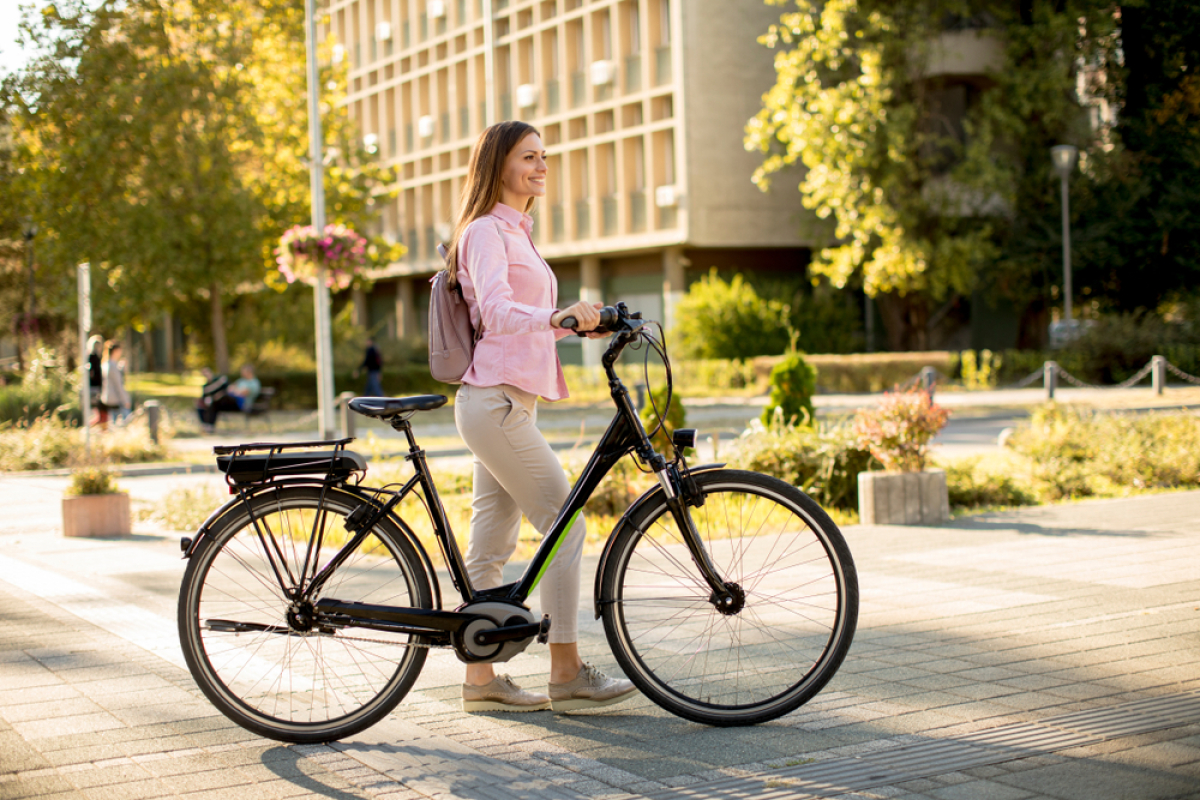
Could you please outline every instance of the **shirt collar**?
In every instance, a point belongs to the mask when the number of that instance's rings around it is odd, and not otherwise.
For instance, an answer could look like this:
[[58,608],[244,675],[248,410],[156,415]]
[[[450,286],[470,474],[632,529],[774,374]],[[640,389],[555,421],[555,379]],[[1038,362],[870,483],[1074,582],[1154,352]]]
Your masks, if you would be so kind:
[[533,218],[529,215],[519,211],[501,202],[497,202],[490,212],[491,215],[498,217],[505,222],[513,226],[521,227],[528,233],[532,232]]

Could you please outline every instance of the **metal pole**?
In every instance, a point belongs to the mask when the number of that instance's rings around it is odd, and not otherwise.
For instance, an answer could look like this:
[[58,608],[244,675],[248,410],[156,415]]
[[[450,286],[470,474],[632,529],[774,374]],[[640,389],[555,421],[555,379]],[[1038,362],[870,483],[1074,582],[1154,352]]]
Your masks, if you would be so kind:
[[[325,201],[323,185],[323,146],[319,102],[320,80],[317,52],[317,31],[316,0],[306,0],[308,88],[310,150],[310,181],[312,200],[312,224],[318,236],[325,230]],[[314,289],[314,302],[318,395],[319,436],[324,439],[333,438],[335,429],[330,299],[325,266],[319,261],[316,265],[316,283]]]
[[82,425],[84,433],[84,452],[90,452],[90,375],[87,344],[92,322],[91,317],[90,290],[90,264],[85,262],[78,265],[77,276],[79,318],[81,394]]
[[1064,318],[1069,323],[1073,320],[1072,297],[1071,253],[1069,209],[1068,174],[1064,169],[1061,178],[1061,193],[1063,245],[1064,295]]
[[1160,355],[1155,355],[1152,359],[1152,387],[1156,395],[1162,395],[1164,391],[1166,383],[1166,367],[1167,361],[1165,357]]
[[1058,364],[1054,361],[1046,361],[1044,364],[1044,374],[1043,379],[1046,396],[1046,400],[1050,401],[1054,400],[1057,385],[1058,371]]

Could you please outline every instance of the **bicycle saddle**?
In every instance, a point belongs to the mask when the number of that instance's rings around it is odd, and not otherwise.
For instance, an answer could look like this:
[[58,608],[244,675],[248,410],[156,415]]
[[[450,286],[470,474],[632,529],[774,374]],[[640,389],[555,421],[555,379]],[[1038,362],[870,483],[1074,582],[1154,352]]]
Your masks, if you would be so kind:
[[400,398],[366,397],[358,397],[349,401],[349,408],[357,413],[370,417],[383,419],[403,413],[431,410],[441,407],[448,401],[444,395],[419,395]]

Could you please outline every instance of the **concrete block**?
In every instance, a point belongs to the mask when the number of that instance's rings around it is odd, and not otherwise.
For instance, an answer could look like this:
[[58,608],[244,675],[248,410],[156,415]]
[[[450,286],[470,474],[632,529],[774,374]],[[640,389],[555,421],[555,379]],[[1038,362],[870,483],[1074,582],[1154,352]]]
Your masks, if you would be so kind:
[[70,537],[128,536],[131,532],[130,498],[125,492],[116,494],[64,496],[62,502],[63,534]]
[[943,470],[934,469],[917,473],[865,472],[858,475],[860,523],[865,524],[890,524],[913,525],[942,524],[950,519],[946,476]]

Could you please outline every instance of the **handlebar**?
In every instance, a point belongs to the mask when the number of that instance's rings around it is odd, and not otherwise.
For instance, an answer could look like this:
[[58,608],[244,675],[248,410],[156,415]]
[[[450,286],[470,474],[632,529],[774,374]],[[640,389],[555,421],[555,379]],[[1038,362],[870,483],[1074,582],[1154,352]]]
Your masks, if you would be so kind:
[[[600,317],[600,321],[598,325],[594,330],[600,332],[612,330],[620,319],[621,315],[617,308],[609,306],[599,309]],[[579,320],[570,315],[563,318],[560,322],[560,327],[566,329],[575,330]],[[577,335],[584,335],[582,332]]]

